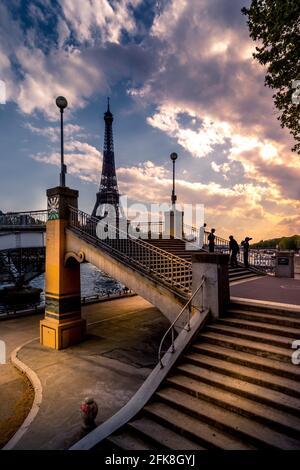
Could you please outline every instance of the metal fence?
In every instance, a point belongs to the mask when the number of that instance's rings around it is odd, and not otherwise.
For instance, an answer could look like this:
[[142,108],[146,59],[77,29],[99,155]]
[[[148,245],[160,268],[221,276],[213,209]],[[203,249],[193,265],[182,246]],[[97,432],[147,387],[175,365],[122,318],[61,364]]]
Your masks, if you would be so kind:
[[47,221],[48,211],[46,210],[44,211],[40,211],[18,212],[0,213],[0,228],[9,228],[13,227],[16,228],[33,227],[37,227],[44,228]]

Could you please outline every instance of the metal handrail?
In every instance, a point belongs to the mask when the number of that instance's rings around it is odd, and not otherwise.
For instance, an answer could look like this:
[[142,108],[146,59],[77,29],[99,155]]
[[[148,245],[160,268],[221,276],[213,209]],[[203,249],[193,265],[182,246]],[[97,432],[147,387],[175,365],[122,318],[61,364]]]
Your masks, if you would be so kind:
[[141,236],[146,235],[148,239],[154,238],[154,239],[163,237],[163,231],[164,225],[163,221],[130,221],[129,227],[130,226],[136,233],[138,238],[141,238]]
[[47,220],[48,212],[47,210],[43,210],[39,211],[30,211],[16,212],[0,213],[0,227],[8,227],[15,226],[22,227],[35,226],[33,227],[40,226],[45,226]]
[[[107,250],[116,253],[118,257],[121,257],[131,264],[133,263],[170,286],[184,291],[185,293],[191,291],[192,263],[151,244],[144,240],[136,237],[112,225],[81,211],[70,206],[70,226],[75,229],[91,238]],[[100,223],[108,235],[106,239],[102,239],[96,236],[96,228]],[[110,229],[115,234],[114,238],[109,238]]]
[[[124,235],[126,239],[134,240],[145,245],[150,249],[154,251],[160,252],[165,255],[166,255],[171,258],[175,258],[181,263],[183,260],[187,265],[191,265],[191,263],[185,260],[184,260],[178,256],[167,251],[159,247],[157,247],[151,244],[146,241],[139,238],[131,234],[129,234],[123,230],[119,229],[112,225],[107,223],[108,222],[103,221],[103,226],[107,226],[108,230],[109,228],[113,231],[115,231],[119,234]],[[88,221],[96,222],[97,225],[101,220],[71,206],[68,208],[72,211],[70,212],[74,211],[78,214],[80,213],[88,217]],[[101,240],[98,237],[97,240]],[[118,239],[118,237],[115,238]]]
[[[252,249],[249,249],[249,254],[248,258],[249,262],[249,267],[254,270],[261,272],[270,272],[274,271],[275,265],[274,259],[263,256]],[[215,247],[216,251],[220,251],[223,253],[229,253],[229,241],[216,235],[215,242]],[[237,260],[243,265],[244,264],[243,257],[243,248],[244,247],[240,246],[240,251],[237,256]],[[208,231],[205,231],[205,237],[207,241]]]
[[41,210],[23,211],[15,211],[9,212],[11,211],[4,213],[4,212],[1,214],[0,215],[26,215],[35,214],[48,213],[48,210],[46,209],[41,209]]
[[158,362],[161,366],[162,369],[164,366],[162,362],[162,347],[165,340],[171,331],[171,338],[172,342],[171,347],[171,353],[175,352],[174,342],[175,344],[175,326],[178,321],[188,307],[188,319],[186,324],[183,329],[190,331],[190,322],[192,306],[192,302],[197,293],[202,289],[202,302],[201,311],[203,311],[203,287],[206,279],[203,274],[200,285],[198,287],[181,310],[162,338],[159,348],[158,353]]

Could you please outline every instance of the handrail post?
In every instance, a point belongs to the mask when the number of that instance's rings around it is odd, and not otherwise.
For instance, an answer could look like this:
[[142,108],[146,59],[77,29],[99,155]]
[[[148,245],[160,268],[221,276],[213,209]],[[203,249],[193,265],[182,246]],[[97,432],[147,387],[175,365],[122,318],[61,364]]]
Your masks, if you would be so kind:
[[[191,327],[190,326],[190,321],[191,317],[192,307],[191,303],[189,303],[188,308],[188,318],[187,327],[187,331],[190,331]],[[203,289],[202,290],[203,292]]]
[[192,295],[188,301],[181,310],[175,319],[162,338],[159,346],[158,353],[158,362],[161,368],[165,367],[164,366],[162,360],[162,347],[166,338],[171,330],[171,353],[175,353],[175,342],[174,338],[175,330],[175,326],[178,321],[182,316],[187,307],[189,309],[187,326],[186,331],[191,331],[190,324],[190,313],[193,309],[191,308],[193,299],[200,290],[204,291],[204,284],[206,279],[203,275],[200,284]]
[[172,353],[176,352],[175,351],[174,342],[174,327],[173,325],[171,329],[172,339]]

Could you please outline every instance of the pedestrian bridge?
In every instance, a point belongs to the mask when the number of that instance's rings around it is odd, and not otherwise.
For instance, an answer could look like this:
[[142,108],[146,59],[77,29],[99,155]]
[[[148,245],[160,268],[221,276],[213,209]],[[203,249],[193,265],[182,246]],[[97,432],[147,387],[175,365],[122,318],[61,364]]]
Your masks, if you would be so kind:
[[[97,227],[99,230],[99,220],[73,207],[68,208],[68,220],[64,227],[65,237],[64,251],[68,253],[68,258],[72,258],[71,253],[85,254],[80,261],[90,262],[142,296],[160,309],[169,319],[173,318],[192,292],[192,254],[196,250],[190,251],[191,240],[199,240],[199,234],[195,228],[183,225],[183,239],[165,239],[163,222],[130,224],[130,235],[119,232],[118,236],[113,238],[108,235],[104,240],[97,237]],[[46,222],[50,211],[33,211],[29,212],[0,214],[0,259],[2,275],[1,279],[15,282],[18,279],[30,280],[44,270],[44,263],[46,239]],[[239,267],[235,269],[229,268],[229,278],[231,282],[258,275],[258,271],[270,267],[265,266],[257,253],[250,251],[250,270],[243,267],[240,254]],[[229,253],[228,241],[216,236],[214,249],[219,253]],[[204,246],[202,250],[206,251],[209,232],[204,231]],[[102,231],[108,229],[108,224],[103,224]],[[32,266],[36,258],[36,267]],[[25,272],[28,266],[30,274]]]
[[192,293],[192,262],[152,245],[145,240],[129,237],[118,229],[116,238],[101,239],[97,237],[97,226],[101,225],[99,220],[71,207],[69,225],[66,229],[66,262],[73,257],[80,262],[87,261],[96,266],[143,297],[159,309],[172,322]]
[[45,271],[45,261],[46,229],[47,211],[34,211],[32,212],[27,212],[0,214],[0,281],[6,283],[22,284],[28,282]]
[[45,230],[40,231],[36,231],[31,232],[28,230],[24,231],[19,231],[2,233],[0,230],[0,251],[9,250],[23,250],[29,248],[44,248],[46,244]]

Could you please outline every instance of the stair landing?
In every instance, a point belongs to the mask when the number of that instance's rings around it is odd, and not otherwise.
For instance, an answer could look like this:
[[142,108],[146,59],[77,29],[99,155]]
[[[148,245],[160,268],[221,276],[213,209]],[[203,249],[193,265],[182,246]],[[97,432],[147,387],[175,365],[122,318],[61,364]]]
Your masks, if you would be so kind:
[[300,280],[289,278],[277,278],[273,276],[263,276],[249,282],[233,285],[232,284],[230,289],[231,293],[231,297],[242,299],[249,299],[253,300],[264,301],[268,303],[273,302],[281,304],[300,306]]

